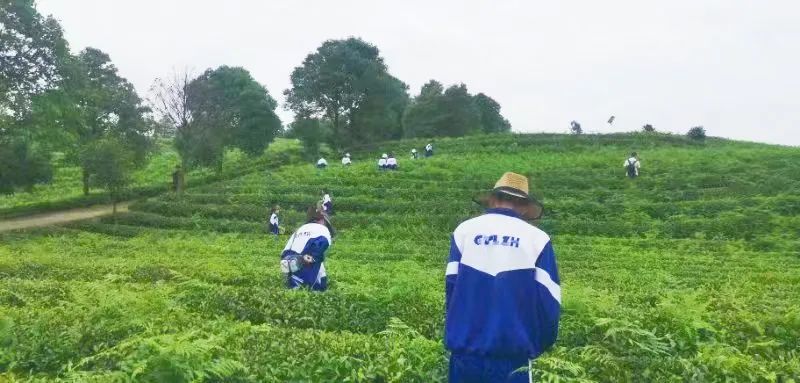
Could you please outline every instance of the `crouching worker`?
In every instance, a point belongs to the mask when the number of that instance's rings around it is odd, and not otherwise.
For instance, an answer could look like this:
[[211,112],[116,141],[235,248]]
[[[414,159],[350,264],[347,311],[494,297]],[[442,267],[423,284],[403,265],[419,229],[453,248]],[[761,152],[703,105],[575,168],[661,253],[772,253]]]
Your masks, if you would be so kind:
[[547,350],[556,340],[560,316],[561,292],[553,247],[547,234],[525,221],[539,219],[543,206],[529,196],[527,177],[510,172],[504,174],[489,194],[483,196],[477,201],[487,208],[485,214],[461,223],[452,234],[449,258],[445,273],[445,346],[451,353],[449,368],[449,382],[517,383],[530,381],[529,362]]
[[322,210],[315,207],[310,207],[307,212],[308,222],[296,230],[290,238],[281,255],[281,270],[286,278],[287,288],[294,289],[305,287],[315,291],[325,291],[327,287],[327,276],[324,265],[325,253],[332,243],[333,228],[327,215]]
[[624,166],[626,170],[626,173],[629,178],[635,178],[639,176],[639,170],[641,166],[637,153],[633,152],[629,158],[624,162]]

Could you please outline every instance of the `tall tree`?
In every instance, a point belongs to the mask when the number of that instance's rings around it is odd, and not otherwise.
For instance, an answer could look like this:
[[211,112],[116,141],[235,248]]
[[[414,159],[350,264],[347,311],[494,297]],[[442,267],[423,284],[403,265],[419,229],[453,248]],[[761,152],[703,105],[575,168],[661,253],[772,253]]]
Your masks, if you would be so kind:
[[444,123],[446,116],[443,99],[444,88],[442,84],[435,80],[431,80],[423,85],[419,96],[416,97],[406,109],[403,117],[404,135],[408,137],[431,137],[439,135],[440,126]]
[[91,183],[96,186],[101,187],[107,190],[112,199],[113,206],[112,213],[116,216],[117,206],[124,189],[129,184],[131,173],[135,165],[135,153],[125,144],[115,137],[105,137],[90,143],[83,147],[80,156],[81,166],[91,174]]
[[474,98],[475,103],[480,113],[481,128],[484,133],[497,133],[510,131],[511,125],[508,120],[503,117],[500,113],[501,106],[498,102],[483,93],[478,93]]
[[14,192],[18,188],[23,188],[29,190],[37,183],[49,182],[52,177],[52,169],[49,163],[48,151],[37,150],[37,147],[22,140],[15,140],[8,137],[0,137],[0,194],[9,194]]
[[1,0],[0,5],[0,114],[19,113],[24,109],[31,96],[53,87],[58,78],[59,61],[68,54],[68,48],[61,28],[57,21],[51,17],[44,18],[36,11],[33,0]]
[[142,164],[150,147],[151,125],[146,123],[144,116],[148,111],[130,83],[120,76],[107,54],[97,49],[88,48],[66,62],[64,73],[64,79],[59,89],[55,90],[48,95],[61,102],[48,110],[55,115],[46,118],[50,123],[61,126],[70,136],[69,158],[82,165],[84,194],[88,194],[90,186],[91,168],[87,167],[79,158],[82,150],[96,141],[109,137],[115,138],[133,152],[136,163]]
[[192,122],[192,116],[189,108],[187,90],[194,77],[188,68],[180,72],[174,71],[168,78],[157,78],[154,82],[150,89],[150,96],[147,101],[159,117],[158,124],[162,128],[160,133],[165,136],[175,136],[177,132],[187,127]]
[[[315,52],[308,55],[300,66],[296,67],[291,74],[292,87],[284,92],[287,98],[287,106],[298,115],[313,117],[324,117],[332,122],[331,144],[340,148],[346,144],[356,144],[376,137],[396,135],[399,125],[395,123],[399,116],[399,111],[408,98],[405,84],[388,74],[384,60],[380,57],[378,48],[358,38],[350,38],[343,40],[327,40]],[[391,122],[388,132],[373,133],[378,129],[385,129],[385,122]]]
[[481,131],[481,113],[473,98],[469,93],[465,84],[451,86],[442,92],[442,84],[432,80],[423,86],[420,95],[416,97],[406,110],[403,121],[406,137],[461,136]]
[[461,84],[451,86],[444,91],[444,101],[445,107],[448,113],[448,117],[443,125],[445,136],[461,136],[474,133],[479,132],[481,128],[480,119],[480,112],[474,102],[473,98],[469,93],[465,84]]
[[318,119],[301,116],[299,116],[289,125],[288,130],[291,136],[300,140],[303,146],[303,153],[308,160],[316,160],[319,154],[320,144],[326,140],[327,133],[324,125],[331,125],[324,121]]
[[49,152],[45,146],[35,142],[35,132],[20,122],[30,113],[30,103],[32,98],[48,89],[52,89],[59,80],[59,66],[64,57],[68,55],[68,48],[61,29],[57,21],[51,17],[44,18],[35,9],[33,0],[0,0],[0,192],[9,193],[19,187],[30,189],[34,184],[49,181],[52,173],[49,162]]
[[403,137],[402,115],[409,102],[409,97],[407,91],[407,85],[387,73],[366,76],[374,83],[367,85],[368,92],[361,104],[352,112],[348,129],[340,133],[344,142],[356,144],[399,139]]
[[192,118],[186,127],[178,131],[176,145],[187,165],[213,166],[221,170],[224,152],[227,147],[236,147],[251,155],[259,154],[274,140],[281,128],[281,123],[274,111],[278,104],[269,94],[267,89],[253,79],[249,72],[242,68],[223,66],[216,69],[210,69],[197,78],[191,81],[186,89],[188,110]]

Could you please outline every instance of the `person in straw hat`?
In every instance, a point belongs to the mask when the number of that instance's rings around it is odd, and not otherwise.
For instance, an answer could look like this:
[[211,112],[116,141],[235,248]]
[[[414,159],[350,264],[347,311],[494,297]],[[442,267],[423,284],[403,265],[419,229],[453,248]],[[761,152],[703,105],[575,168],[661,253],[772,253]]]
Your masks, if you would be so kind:
[[530,372],[520,371],[556,341],[560,315],[561,293],[554,251],[548,234],[525,221],[541,218],[543,206],[529,195],[528,179],[523,175],[507,172],[497,182],[493,190],[476,200],[486,208],[485,214],[465,221],[456,228],[452,236],[449,259],[445,272],[446,286],[445,346],[451,353],[449,368],[449,382],[526,382],[531,379]]
[[318,207],[310,206],[307,212],[308,221],[293,233],[281,254],[281,269],[286,278],[287,288],[292,289],[306,287],[314,291],[326,291],[328,280],[324,264],[325,253],[332,243],[333,229],[328,215]]

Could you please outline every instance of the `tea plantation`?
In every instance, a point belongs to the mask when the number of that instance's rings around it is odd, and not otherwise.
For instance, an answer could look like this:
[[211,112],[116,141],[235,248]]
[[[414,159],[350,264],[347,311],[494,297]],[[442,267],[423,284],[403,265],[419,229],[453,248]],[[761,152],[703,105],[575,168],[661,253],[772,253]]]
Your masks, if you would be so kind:
[[[447,358],[442,344],[445,267],[451,232],[460,221],[481,212],[471,199],[479,191],[488,189],[505,170],[529,174],[534,192],[545,203],[545,216],[538,225],[552,235],[562,278],[563,310],[559,341],[534,365],[537,381],[624,382],[800,382],[800,149],[709,139],[703,144],[672,136],[650,135],[563,136],[543,135],[498,135],[436,140],[436,156],[413,161],[405,155],[424,141],[401,141],[353,151],[354,165],[344,169],[335,157],[326,171],[298,161],[269,171],[266,166],[234,179],[191,187],[181,199],[166,194],[135,203],[127,214],[50,229],[0,235],[0,382],[437,382],[446,380]],[[318,200],[323,186],[330,190],[337,212],[333,222],[338,231],[326,261],[331,287],[325,294],[284,290],[277,262],[288,235],[276,239],[264,233],[269,205],[281,204],[283,224],[289,231],[302,223],[304,208]],[[374,164],[379,152],[398,152],[400,171],[379,173]],[[626,179],[622,163],[632,149],[641,153],[642,177]]]

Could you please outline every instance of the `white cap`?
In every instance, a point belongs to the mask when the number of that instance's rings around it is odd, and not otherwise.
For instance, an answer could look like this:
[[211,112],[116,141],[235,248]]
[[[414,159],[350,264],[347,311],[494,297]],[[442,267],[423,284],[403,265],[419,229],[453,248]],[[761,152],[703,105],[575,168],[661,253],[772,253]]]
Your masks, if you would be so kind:
[[416,149],[414,148],[410,151],[415,152],[416,152]]
[[383,155],[382,153],[382,158],[388,158],[388,156],[385,152]]
[[346,157],[350,157],[350,153],[346,153],[345,155]]

